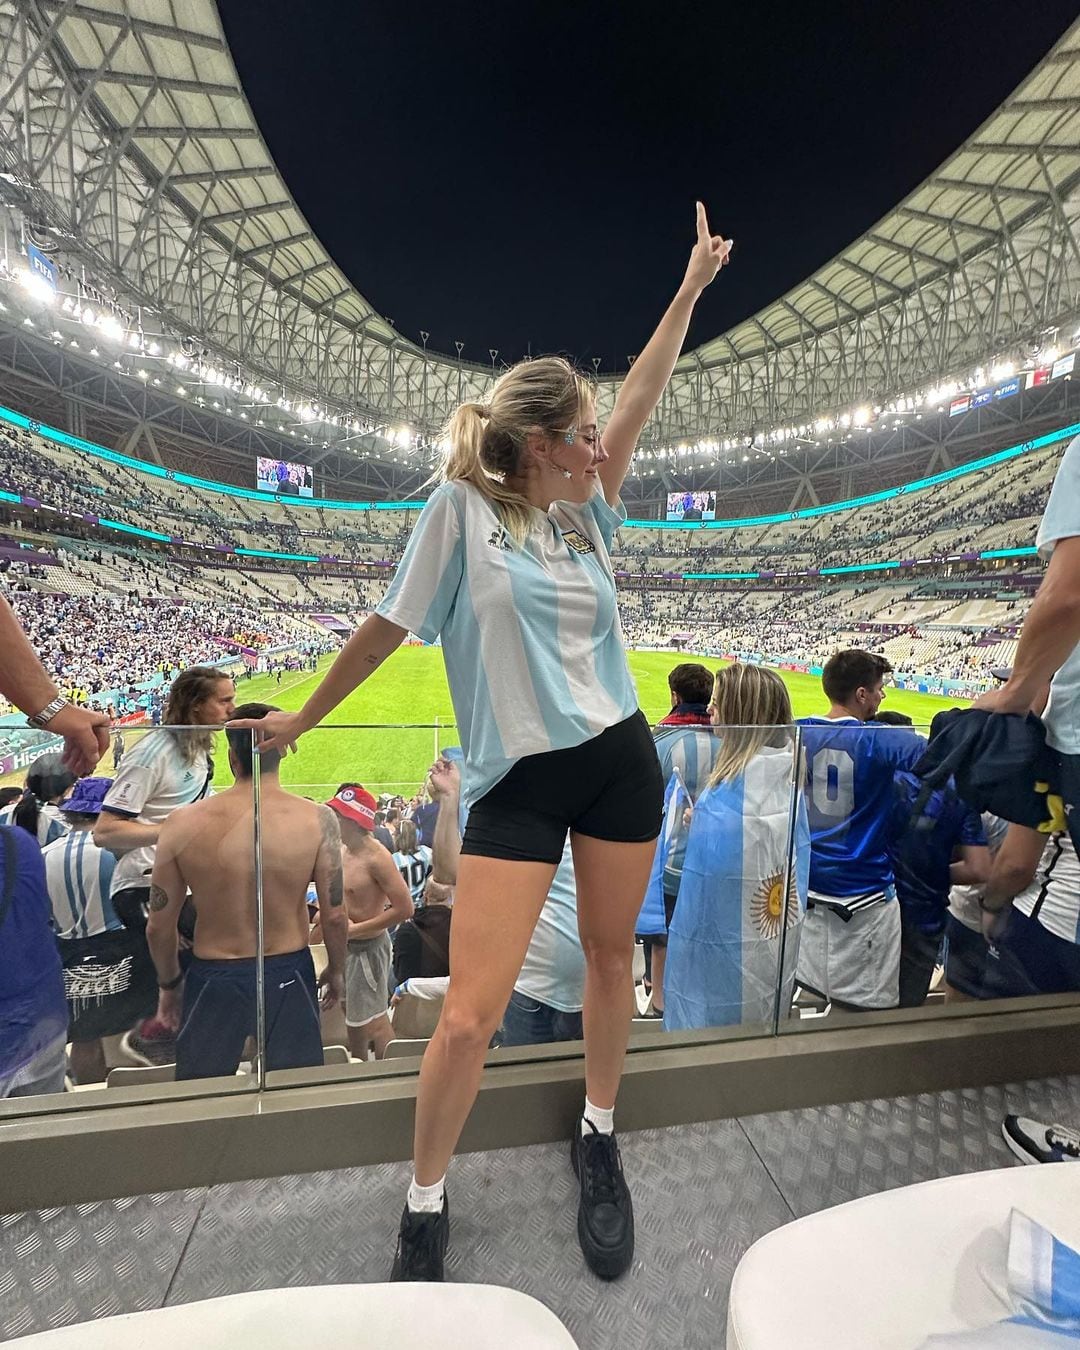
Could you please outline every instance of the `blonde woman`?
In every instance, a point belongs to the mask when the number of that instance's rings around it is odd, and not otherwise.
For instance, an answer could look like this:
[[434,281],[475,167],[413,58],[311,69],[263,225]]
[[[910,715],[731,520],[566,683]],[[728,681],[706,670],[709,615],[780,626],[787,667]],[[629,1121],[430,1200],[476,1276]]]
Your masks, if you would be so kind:
[[634,1242],[632,1207],[613,1133],[613,1112],[631,1019],[633,933],[660,825],[663,786],[649,726],[640,710],[624,653],[609,549],[623,513],[619,494],[638,439],[670,378],[698,297],[728,259],[731,243],[712,234],[699,202],[696,242],[676,296],[625,380],[601,436],[592,384],[561,357],[522,362],[498,378],[485,404],[466,403],[452,416],[443,468],[384,600],[353,636],[299,714],[271,714],[256,726],[272,748],[285,748],[325,717],[398,647],[409,631],[441,644],[465,757],[463,800],[469,814],[460,857],[450,953],[450,992],[421,1068],[417,1095],[414,1173],[402,1219],[392,1279],[441,1281],[448,1234],[445,1172],[479,1087],[487,1046],[502,1017],[569,834],[577,880],[579,929],[587,963],[584,1009],[586,1101],[571,1147],[581,1185],[577,1232],[588,1264],[603,1278],[614,1278],[629,1268]]
[[776,993],[781,942],[785,929],[783,986],[791,993],[798,950],[798,925],[805,911],[809,864],[809,833],[805,801],[797,802],[794,858],[787,868],[793,794],[796,786],[791,705],[785,685],[774,672],[754,665],[734,664],[717,673],[709,712],[721,744],[711,775],[694,808],[678,902],[671,922],[665,978],[665,1030],[690,1029],[736,1024],[760,1025],[771,1020]]

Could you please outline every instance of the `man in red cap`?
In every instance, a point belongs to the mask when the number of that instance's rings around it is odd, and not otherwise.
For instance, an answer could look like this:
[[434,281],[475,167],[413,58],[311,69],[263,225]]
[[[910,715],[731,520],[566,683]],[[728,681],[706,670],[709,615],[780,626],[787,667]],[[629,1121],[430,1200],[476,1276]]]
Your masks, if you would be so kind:
[[358,783],[344,783],[327,804],[340,819],[344,889],[349,923],[345,975],[345,1017],[351,1055],[366,1059],[369,1049],[380,1060],[394,1034],[387,1012],[393,948],[388,930],[411,918],[414,909],[410,893],[389,852],[374,838],[376,799]]

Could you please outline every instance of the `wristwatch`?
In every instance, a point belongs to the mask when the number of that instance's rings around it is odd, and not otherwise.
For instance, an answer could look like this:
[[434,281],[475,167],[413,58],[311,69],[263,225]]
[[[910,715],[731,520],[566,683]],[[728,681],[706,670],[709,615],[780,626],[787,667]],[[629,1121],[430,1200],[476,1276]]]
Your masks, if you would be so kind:
[[35,715],[27,717],[27,725],[37,729],[44,729],[51,720],[61,711],[69,705],[69,700],[62,695],[58,695]]
[[185,978],[185,974],[183,970],[172,980],[168,982],[158,982],[159,989],[166,992],[170,992],[178,988]]

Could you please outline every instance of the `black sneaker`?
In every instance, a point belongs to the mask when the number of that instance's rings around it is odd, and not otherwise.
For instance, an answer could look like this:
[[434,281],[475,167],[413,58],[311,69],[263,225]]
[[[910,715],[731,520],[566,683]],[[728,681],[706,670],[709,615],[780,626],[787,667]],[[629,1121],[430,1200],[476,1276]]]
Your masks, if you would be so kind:
[[444,1282],[443,1266],[449,1231],[448,1202],[444,1194],[443,1209],[437,1213],[424,1212],[412,1213],[406,1205],[401,1222],[397,1246],[390,1281],[411,1281]]
[[571,1142],[571,1160],[580,1184],[580,1196],[577,1225],[580,1245],[587,1264],[602,1279],[615,1280],[629,1268],[634,1254],[634,1227],[631,1197],[624,1178],[619,1151],[614,1135],[599,1133],[590,1122],[585,1122],[592,1133],[582,1135],[580,1119]]
[[1002,1126],[1002,1134],[1005,1142],[1013,1153],[1026,1164],[1033,1164],[1072,1161],[1080,1161],[1080,1131],[1059,1125],[1047,1124],[1029,1119],[1010,1115],[1005,1117]]

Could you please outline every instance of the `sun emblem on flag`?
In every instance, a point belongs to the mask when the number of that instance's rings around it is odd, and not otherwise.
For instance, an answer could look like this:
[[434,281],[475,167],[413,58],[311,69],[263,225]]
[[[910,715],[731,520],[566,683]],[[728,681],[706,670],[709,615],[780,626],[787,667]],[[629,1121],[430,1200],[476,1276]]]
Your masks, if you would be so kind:
[[779,936],[784,922],[789,928],[797,921],[798,907],[794,871],[790,876],[786,908],[783,901],[783,872],[779,871],[762,879],[751,900],[751,914],[756,929],[765,940],[772,940]]

